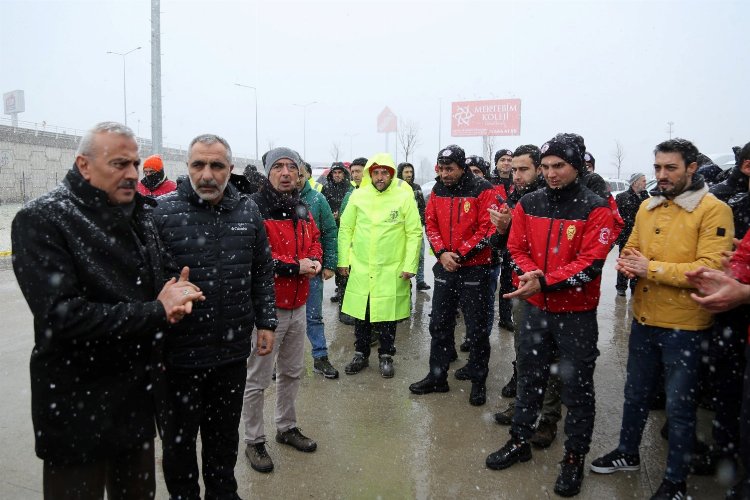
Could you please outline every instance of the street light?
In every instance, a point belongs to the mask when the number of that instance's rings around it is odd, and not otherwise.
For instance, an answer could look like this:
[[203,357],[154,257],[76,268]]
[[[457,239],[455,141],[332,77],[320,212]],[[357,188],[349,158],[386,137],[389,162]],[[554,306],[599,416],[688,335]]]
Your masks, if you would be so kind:
[[353,158],[353,151],[352,153],[353,147],[352,148],[353,141],[353,137],[360,135],[357,133],[352,134],[348,133],[345,134],[345,136],[349,138],[350,142],[350,153],[349,158],[350,156],[350,162]]
[[258,136],[258,111],[257,90],[255,87],[242,84],[236,82],[235,85],[241,87],[251,89],[254,91],[255,105],[255,157],[256,161],[259,157]]
[[126,71],[125,56],[133,52],[142,48],[143,47],[139,46],[135,48],[123,53],[116,52],[112,51],[108,51],[107,54],[118,55],[122,57],[123,63],[123,90],[124,112],[124,123],[127,127],[127,110],[126,87]]
[[307,107],[317,103],[317,101],[315,101],[305,104],[294,104],[294,106],[303,107],[303,156],[306,162],[307,161],[306,148],[306,111]]

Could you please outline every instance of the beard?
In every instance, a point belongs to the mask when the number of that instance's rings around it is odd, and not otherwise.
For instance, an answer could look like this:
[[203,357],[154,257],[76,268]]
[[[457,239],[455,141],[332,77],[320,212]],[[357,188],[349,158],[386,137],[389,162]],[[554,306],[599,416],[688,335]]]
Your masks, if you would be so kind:
[[[220,198],[223,194],[230,179],[229,174],[220,186],[215,180],[206,181],[200,180],[197,185],[190,176],[188,176],[192,187],[196,194],[203,200],[208,202],[212,202]],[[217,190],[206,193],[199,191],[200,188],[204,188],[207,187],[213,187]]]

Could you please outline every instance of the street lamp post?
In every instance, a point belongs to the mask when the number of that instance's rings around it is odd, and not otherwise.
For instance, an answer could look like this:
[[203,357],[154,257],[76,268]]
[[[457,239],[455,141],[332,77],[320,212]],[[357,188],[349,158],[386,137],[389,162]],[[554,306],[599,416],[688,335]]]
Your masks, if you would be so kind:
[[241,87],[251,89],[254,91],[255,105],[254,103],[255,111],[255,159],[257,160],[259,157],[258,134],[258,110],[257,91],[256,87],[251,86],[238,83],[235,83],[235,85]]
[[306,148],[306,111],[307,107],[317,103],[317,100],[309,103],[303,104],[293,104],[296,106],[303,108],[303,156],[306,162],[307,161]]
[[112,51],[108,51],[107,54],[118,55],[122,57],[123,63],[123,92],[124,114],[124,123],[127,127],[127,115],[128,117],[127,109],[126,86],[126,63],[125,56],[133,52],[142,48],[143,47],[139,46],[135,48],[123,53],[116,52]]
[[360,134],[356,133],[353,134],[348,133],[343,135],[349,138],[350,144],[350,153],[349,158],[350,156],[350,162],[353,158],[353,137],[354,137]]

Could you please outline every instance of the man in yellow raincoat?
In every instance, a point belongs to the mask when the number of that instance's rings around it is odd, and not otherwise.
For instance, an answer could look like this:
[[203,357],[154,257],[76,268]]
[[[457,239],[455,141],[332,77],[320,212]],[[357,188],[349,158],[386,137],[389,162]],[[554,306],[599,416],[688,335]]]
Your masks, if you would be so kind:
[[376,333],[380,336],[379,357],[379,369],[383,378],[392,378],[394,373],[393,361],[396,321],[410,316],[410,280],[416,273],[422,234],[420,218],[413,194],[399,185],[405,182],[396,178],[395,162],[388,153],[380,153],[371,158],[365,167],[363,180],[359,188],[352,193],[348,204],[341,216],[338,239],[338,271],[349,277],[341,311],[355,317],[355,353],[352,362],[345,367],[345,372],[351,376],[369,365],[371,334]]

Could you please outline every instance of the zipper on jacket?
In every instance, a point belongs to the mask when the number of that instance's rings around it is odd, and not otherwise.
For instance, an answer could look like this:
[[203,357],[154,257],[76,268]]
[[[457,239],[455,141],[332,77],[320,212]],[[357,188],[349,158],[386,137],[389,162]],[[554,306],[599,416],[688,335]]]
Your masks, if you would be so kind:
[[[547,239],[545,256],[544,263],[544,268],[543,270],[545,275],[547,273],[548,257],[549,253],[552,230],[554,219],[550,219],[550,223],[549,225]],[[544,292],[544,300],[545,310],[548,310],[547,294]]]

